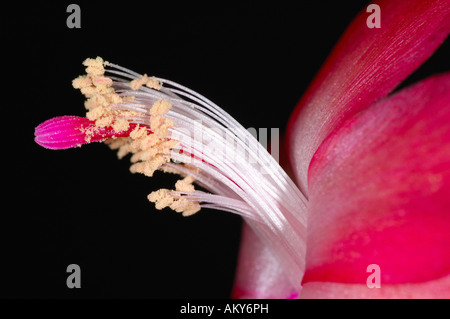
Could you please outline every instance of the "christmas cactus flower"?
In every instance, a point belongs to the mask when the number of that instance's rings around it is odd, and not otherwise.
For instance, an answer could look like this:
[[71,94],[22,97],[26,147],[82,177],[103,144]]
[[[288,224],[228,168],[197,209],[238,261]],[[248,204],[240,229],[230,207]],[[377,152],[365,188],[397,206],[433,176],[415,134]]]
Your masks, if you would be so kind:
[[203,207],[221,210],[241,215],[245,221],[233,296],[269,298],[324,297],[450,297],[450,257],[448,253],[450,218],[450,73],[437,75],[393,94],[388,95],[436,50],[450,32],[450,3],[444,0],[378,1],[382,16],[380,28],[369,28],[365,10],[356,18],[342,37],[294,111],[289,124],[286,142],[295,183],[260,143],[233,118],[218,106],[201,95],[173,81],[138,73],[98,58],[85,60],[86,72],[71,83],[85,95],[86,117],[62,116],[46,121],[35,128],[35,142],[46,148],[56,150],[75,147],[94,142],[103,142],[118,153],[119,158],[131,154],[131,172],[151,176],[157,171],[178,174],[181,178],[172,189],[158,189],[149,194],[148,199],[159,209],[169,208],[185,216],[195,214]]

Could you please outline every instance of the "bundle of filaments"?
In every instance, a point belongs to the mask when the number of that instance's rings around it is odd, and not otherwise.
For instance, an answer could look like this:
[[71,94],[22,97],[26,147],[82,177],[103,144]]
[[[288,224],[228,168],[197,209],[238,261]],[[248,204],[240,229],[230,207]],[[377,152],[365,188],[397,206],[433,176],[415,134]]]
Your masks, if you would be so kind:
[[[306,205],[305,197],[276,161],[254,136],[221,108],[201,95],[177,83],[164,79],[139,74],[117,65],[96,58],[84,60],[87,74],[73,80],[73,86],[81,91],[87,98],[85,105],[88,111],[86,118],[67,116],[54,118],[36,127],[36,142],[45,147],[53,149],[68,148],[95,141],[104,141],[113,149],[118,149],[118,157],[131,153],[131,171],[151,176],[157,170],[178,174],[184,177],[176,183],[174,190],[162,189],[153,192],[147,197],[160,209],[168,207],[187,216],[194,214],[202,207],[226,211],[241,215],[263,242],[269,246],[282,264],[293,285],[299,286],[305,265]],[[194,182],[208,192],[197,190],[193,187]]]

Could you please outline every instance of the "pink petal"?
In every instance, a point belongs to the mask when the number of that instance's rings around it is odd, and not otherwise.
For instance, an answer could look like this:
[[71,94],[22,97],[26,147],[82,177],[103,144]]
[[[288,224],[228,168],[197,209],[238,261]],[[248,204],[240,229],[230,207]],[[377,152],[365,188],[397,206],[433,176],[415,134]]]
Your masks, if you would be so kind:
[[307,174],[310,161],[322,141],[348,117],[366,108],[379,99],[385,96],[425,61],[445,39],[450,31],[450,2],[446,0],[427,1],[419,0],[382,0],[377,2],[381,8],[381,29],[369,29],[366,24],[366,20],[370,13],[363,12],[356,18],[343,35],[304,96],[298,104],[291,118],[288,130],[288,140],[290,159],[301,189],[307,193]]
[[234,298],[297,298],[300,287],[293,287],[286,275],[284,274],[283,265],[273,255],[267,245],[264,245],[259,238],[248,225],[244,222],[241,238],[241,245],[239,255],[239,261],[232,296]]
[[[450,73],[433,77],[376,104],[351,118],[325,140],[314,156],[309,170],[310,204],[308,215],[307,267],[304,279],[305,287],[314,282],[355,283],[365,285],[368,275],[367,266],[374,263],[381,267],[381,285],[420,283],[430,282],[450,275],[450,99]],[[446,297],[450,297],[448,290]]]

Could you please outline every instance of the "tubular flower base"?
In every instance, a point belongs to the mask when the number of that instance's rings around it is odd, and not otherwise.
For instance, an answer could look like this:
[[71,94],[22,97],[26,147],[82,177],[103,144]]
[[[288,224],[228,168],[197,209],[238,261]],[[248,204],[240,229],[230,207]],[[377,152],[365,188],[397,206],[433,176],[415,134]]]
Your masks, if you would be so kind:
[[[298,292],[305,267],[306,213],[305,197],[273,158],[256,139],[235,120],[219,107],[194,91],[168,80],[142,75],[98,58],[84,60],[87,74],[79,77],[73,81],[73,86],[81,91],[87,98],[85,105],[87,112],[86,118],[64,116],[51,119],[39,125],[35,131],[35,141],[42,146],[51,149],[64,149],[92,142],[105,142],[111,149],[118,150],[119,159],[131,153],[131,172],[152,176],[156,170],[182,175],[182,179],[177,182],[174,190],[160,189],[149,194],[148,198],[159,210],[168,207],[186,216],[194,214],[203,207],[217,209],[241,215],[257,236],[283,266],[290,286]],[[211,193],[195,190],[194,182]]]

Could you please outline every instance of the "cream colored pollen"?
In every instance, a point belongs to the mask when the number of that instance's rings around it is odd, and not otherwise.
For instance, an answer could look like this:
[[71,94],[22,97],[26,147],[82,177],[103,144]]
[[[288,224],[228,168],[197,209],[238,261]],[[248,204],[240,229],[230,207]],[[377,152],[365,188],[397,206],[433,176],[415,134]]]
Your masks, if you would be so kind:
[[160,90],[162,87],[162,83],[157,80],[155,76],[149,78],[145,85],[150,88],[157,90]]
[[[169,162],[172,149],[180,143],[176,140],[170,139],[170,129],[175,124],[165,116],[172,107],[170,101],[160,99],[153,104],[149,111],[150,117],[148,126],[137,125],[130,133],[128,137],[113,137],[105,141],[111,149],[118,150],[117,155],[120,158],[132,153],[130,171],[134,173],[141,173],[147,176],[152,176],[156,170],[160,169],[163,164]],[[86,96],[85,106],[87,110],[86,118],[95,122],[95,126],[82,130],[85,134],[86,141],[90,142],[93,136],[98,133],[98,128],[110,127],[117,133],[129,130],[130,124],[126,118],[131,118],[145,116],[141,113],[124,109],[119,105],[135,100],[135,96],[121,96],[114,91],[112,78],[105,76],[105,66],[109,63],[98,57],[94,59],[86,59],[83,63],[86,67],[86,74],[78,77],[72,81],[73,87],[80,90]],[[187,216],[192,215],[201,209],[198,202],[188,200],[182,195],[173,196],[170,190],[161,189],[148,195],[149,201],[154,202],[157,209],[168,207]],[[132,90],[139,90],[143,85],[159,91],[163,85],[154,77],[149,77],[145,74],[139,78],[130,81],[129,85]],[[175,190],[182,192],[191,192],[195,191],[193,183],[195,178],[187,176],[175,184]]]
[[166,100],[162,100],[160,99],[153,104],[151,109],[150,110],[150,115],[153,116],[165,114],[170,110],[171,106],[172,106],[170,102]]
[[151,192],[148,196],[148,200],[151,202],[155,203],[155,208],[159,210],[161,210],[166,207],[168,207],[172,205],[175,199],[168,193],[171,192],[167,189],[160,189],[157,191]]
[[138,90],[144,85],[148,82],[148,78],[146,74],[145,73],[142,77],[132,80],[129,85],[132,90]]
[[162,84],[154,77],[148,77],[146,73],[144,75],[131,81],[130,84],[130,88],[135,91],[140,89],[144,85],[148,87],[156,90],[160,90],[162,86]]
[[192,184],[194,180],[192,176],[186,176],[185,178],[176,182],[175,187],[177,191],[186,192],[194,192],[194,187]]

